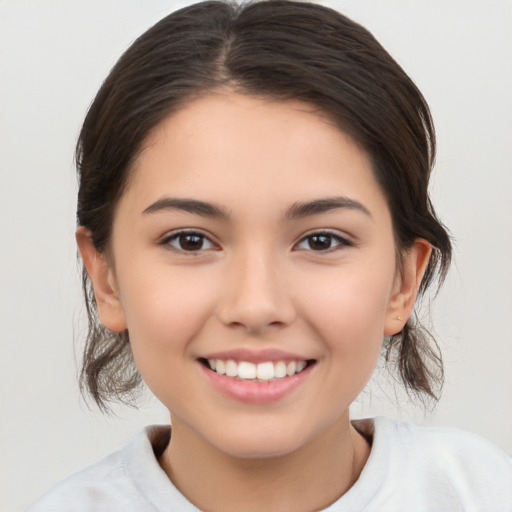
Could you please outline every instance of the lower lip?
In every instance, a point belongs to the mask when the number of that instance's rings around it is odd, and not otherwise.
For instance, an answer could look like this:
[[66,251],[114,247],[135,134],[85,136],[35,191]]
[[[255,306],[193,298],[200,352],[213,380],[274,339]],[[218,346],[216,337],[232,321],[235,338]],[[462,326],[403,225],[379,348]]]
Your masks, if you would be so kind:
[[261,404],[274,402],[279,400],[291,393],[305,381],[310,373],[313,365],[307,367],[301,372],[294,375],[267,382],[259,382],[239,380],[219,374],[209,369],[203,364],[198,362],[203,372],[213,386],[222,393],[232,399],[243,402],[255,404]]

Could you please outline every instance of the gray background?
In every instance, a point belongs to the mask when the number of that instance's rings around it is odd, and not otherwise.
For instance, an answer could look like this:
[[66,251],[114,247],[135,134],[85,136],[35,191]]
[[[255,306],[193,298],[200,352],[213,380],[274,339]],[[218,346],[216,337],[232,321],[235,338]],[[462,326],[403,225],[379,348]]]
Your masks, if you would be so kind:
[[[145,424],[167,421],[167,412],[150,396],[139,411],[119,408],[116,417],[105,418],[82,402],[77,391],[74,339],[82,339],[83,319],[73,233],[76,186],[72,161],[74,142],[87,107],[114,61],[135,37],[174,8],[190,3],[158,0],[0,0],[0,420],[0,511],[19,511],[55,482],[119,447]],[[445,287],[430,310],[445,354],[447,380],[442,401],[434,413],[426,414],[397,393],[381,375],[353,407],[354,415],[385,414],[426,424],[451,425],[481,434],[512,453],[512,410],[510,394],[512,387],[512,337],[510,323],[512,310],[512,116],[512,2],[508,0],[335,0],[322,3],[335,7],[368,27],[413,77],[431,105],[438,132],[439,151],[432,192],[439,214],[457,238],[455,263]]]

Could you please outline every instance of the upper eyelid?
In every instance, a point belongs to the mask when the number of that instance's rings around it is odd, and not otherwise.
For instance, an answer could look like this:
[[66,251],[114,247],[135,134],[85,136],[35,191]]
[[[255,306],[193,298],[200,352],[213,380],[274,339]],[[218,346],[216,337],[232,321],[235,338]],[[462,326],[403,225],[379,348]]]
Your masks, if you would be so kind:
[[179,228],[167,232],[160,237],[159,236],[159,241],[163,242],[170,239],[175,237],[181,234],[197,234],[205,237],[213,242],[215,242],[213,235],[210,234],[199,228]]
[[339,239],[345,241],[349,243],[353,243],[352,236],[347,233],[334,229],[327,228],[323,229],[314,229],[307,232],[301,235],[298,241],[301,241],[308,237],[321,234],[327,234]]
[[[216,239],[214,236],[206,232],[202,229],[196,228],[180,228],[167,232],[157,240],[158,245],[164,245],[169,244],[169,242],[182,234],[195,234],[199,235],[203,237],[216,247],[220,247],[220,243]],[[193,250],[189,252],[194,252]],[[196,252],[201,252],[200,250]]]
[[315,229],[317,230],[312,230],[302,235],[293,245],[292,250],[297,250],[302,251],[299,247],[305,240],[312,236],[318,235],[325,234],[330,236],[338,242],[335,246],[325,250],[326,251],[313,251],[319,254],[323,253],[326,254],[332,252],[336,252],[341,249],[346,248],[352,247],[356,244],[351,237],[347,235],[341,234],[339,231],[330,229]]
[[[186,227],[188,228],[178,228],[167,232],[159,238],[158,243],[163,244],[167,243],[176,236],[189,233],[196,234],[203,236],[215,245],[220,246],[220,242],[211,234],[200,228]],[[320,228],[318,229],[313,229],[302,234],[293,245],[295,246],[308,237],[320,234],[327,234],[349,245],[355,244],[350,234],[330,228]]]

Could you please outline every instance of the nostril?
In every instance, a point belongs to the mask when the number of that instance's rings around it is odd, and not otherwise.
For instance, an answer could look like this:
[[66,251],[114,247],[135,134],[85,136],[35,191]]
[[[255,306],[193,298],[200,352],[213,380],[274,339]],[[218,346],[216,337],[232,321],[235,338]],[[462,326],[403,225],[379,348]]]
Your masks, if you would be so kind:
[[[274,274],[278,271],[268,262],[259,264],[265,265],[265,274],[256,268],[251,272],[246,268],[243,274],[231,276],[222,295],[219,299],[217,307],[217,315],[224,325],[236,328],[241,326],[253,333],[270,328],[280,328],[290,324],[296,316],[296,312],[291,300],[286,286],[281,286]],[[274,269],[269,271],[268,266]]]

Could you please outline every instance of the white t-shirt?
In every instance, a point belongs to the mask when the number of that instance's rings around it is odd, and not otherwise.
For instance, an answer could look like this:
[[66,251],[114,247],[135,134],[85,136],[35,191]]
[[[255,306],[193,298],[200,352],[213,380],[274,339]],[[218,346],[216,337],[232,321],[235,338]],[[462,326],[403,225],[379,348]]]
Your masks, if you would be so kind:
[[[512,460],[508,455],[491,443],[475,435],[452,429],[434,427],[426,428],[379,417],[374,419],[354,421],[354,426],[372,441],[371,454],[358,480],[348,492],[324,511],[329,512],[355,512],[359,511],[392,512],[455,512],[459,511],[512,512]],[[151,426],[141,432],[125,447],[92,466],[68,478],[55,486],[25,512],[188,512],[199,511],[174,486],[160,467],[156,458],[169,442],[170,428],[165,426]]]

